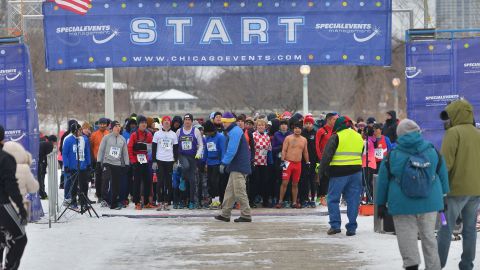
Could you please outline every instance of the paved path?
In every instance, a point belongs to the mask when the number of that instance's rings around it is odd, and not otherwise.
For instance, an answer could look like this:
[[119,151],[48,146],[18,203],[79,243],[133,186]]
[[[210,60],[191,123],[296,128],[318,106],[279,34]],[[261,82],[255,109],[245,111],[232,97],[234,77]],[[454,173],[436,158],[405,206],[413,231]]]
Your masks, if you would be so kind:
[[[238,224],[233,223],[213,222],[211,218],[205,218],[146,220],[147,225],[144,230],[158,230],[159,242],[147,241],[144,245],[136,244],[134,248],[124,251],[118,251],[122,255],[110,261],[109,265],[116,269],[132,269],[142,264],[141,268],[150,267],[154,269],[296,269],[357,269],[362,262],[349,260],[346,254],[352,252],[351,248],[338,242],[349,241],[344,236],[332,237],[326,235],[327,225],[312,221],[312,217],[293,217],[286,222],[284,217],[257,217],[255,222]],[[202,234],[198,237],[180,239],[176,236],[162,235],[162,229],[169,226],[181,226],[186,233],[191,229],[202,228]],[[126,258],[123,254],[128,252],[131,256]]]

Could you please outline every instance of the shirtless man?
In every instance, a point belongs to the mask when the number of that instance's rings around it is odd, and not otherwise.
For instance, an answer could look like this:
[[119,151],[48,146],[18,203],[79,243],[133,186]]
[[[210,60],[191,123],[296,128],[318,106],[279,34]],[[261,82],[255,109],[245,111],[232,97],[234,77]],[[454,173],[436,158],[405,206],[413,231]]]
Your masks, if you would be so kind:
[[282,184],[280,190],[280,198],[279,202],[276,206],[276,208],[283,208],[283,200],[290,179],[292,176],[292,198],[293,208],[301,208],[301,204],[297,203],[298,185],[301,176],[302,158],[302,153],[308,167],[310,165],[307,144],[307,140],[301,135],[302,129],[302,122],[296,122],[294,128],[294,134],[287,136],[283,144],[281,159],[282,159],[283,172],[282,177]]

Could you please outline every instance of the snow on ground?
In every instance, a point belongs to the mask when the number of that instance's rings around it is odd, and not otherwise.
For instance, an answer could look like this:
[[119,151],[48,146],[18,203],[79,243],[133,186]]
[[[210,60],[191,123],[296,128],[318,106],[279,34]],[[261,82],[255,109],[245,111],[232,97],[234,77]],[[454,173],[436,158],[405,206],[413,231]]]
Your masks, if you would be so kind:
[[[275,258],[266,256],[263,260],[256,260],[254,264],[249,264],[239,258],[251,255],[252,251],[240,252],[229,251],[245,241],[256,241],[258,236],[252,237],[245,235],[228,235],[243,224],[227,224],[223,227],[211,217],[218,211],[202,210],[174,210],[167,212],[159,212],[152,210],[135,211],[132,207],[118,211],[107,209],[94,205],[99,214],[143,215],[157,218],[103,217],[99,219],[80,215],[70,212],[50,229],[44,219],[36,224],[28,224],[27,231],[29,240],[20,269],[65,269],[68,265],[68,269],[131,269],[132,265],[150,269],[182,269],[196,266],[201,263],[222,270],[222,264],[231,266],[231,262],[225,261],[225,257],[238,257],[239,266],[257,267],[270,265]],[[357,235],[353,237],[347,237],[344,233],[333,236],[327,236],[328,216],[319,216],[327,210],[321,207],[316,209],[301,210],[291,209],[254,209],[254,223],[247,225],[254,229],[264,223],[280,224],[298,224],[298,230],[308,230],[307,225],[320,228],[315,232],[307,232],[298,236],[289,236],[282,239],[281,235],[274,235],[287,245],[294,240],[303,241],[307,244],[340,246],[344,253],[335,258],[338,262],[353,261],[357,263],[357,267],[347,269],[401,269],[402,262],[394,235],[373,233],[373,217],[358,217],[359,227]],[[179,251],[187,248],[200,249],[219,244],[224,246],[224,251],[215,254],[201,253],[197,257],[180,255]],[[449,260],[446,269],[456,269],[461,255],[461,241],[452,242]],[[153,256],[157,251],[166,254],[168,258]],[[159,215],[182,216],[180,217],[160,218]],[[265,236],[262,241],[269,241],[271,236]],[[205,261],[204,256],[209,256],[210,260]],[[346,216],[342,214],[342,220],[346,221]],[[322,254],[312,253],[321,258]],[[234,211],[234,216],[238,216],[238,211]]]

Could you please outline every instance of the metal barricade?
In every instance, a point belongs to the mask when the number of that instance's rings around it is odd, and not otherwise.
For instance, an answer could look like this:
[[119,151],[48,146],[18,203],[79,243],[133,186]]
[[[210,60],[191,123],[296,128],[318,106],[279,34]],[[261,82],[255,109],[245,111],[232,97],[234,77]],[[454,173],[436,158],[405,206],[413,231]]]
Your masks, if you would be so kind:
[[48,183],[48,191],[49,197],[48,195],[49,208],[48,212],[49,220],[49,228],[51,228],[52,219],[55,223],[57,220],[57,215],[60,211],[60,207],[58,203],[58,168],[59,166],[57,158],[57,151],[55,148],[51,153],[47,155],[47,161]]

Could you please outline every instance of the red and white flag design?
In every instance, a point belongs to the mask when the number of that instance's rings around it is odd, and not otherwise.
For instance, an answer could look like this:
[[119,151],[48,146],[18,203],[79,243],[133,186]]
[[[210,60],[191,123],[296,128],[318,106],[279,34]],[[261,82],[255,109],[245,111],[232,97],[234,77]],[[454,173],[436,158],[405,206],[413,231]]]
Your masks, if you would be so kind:
[[75,13],[80,15],[84,15],[87,13],[91,6],[91,0],[55,0],[54,2],[61,8]]

